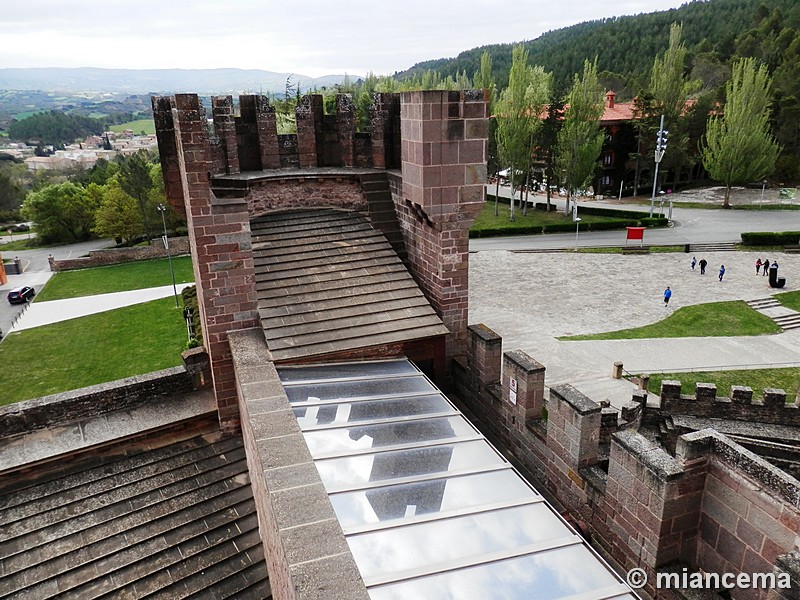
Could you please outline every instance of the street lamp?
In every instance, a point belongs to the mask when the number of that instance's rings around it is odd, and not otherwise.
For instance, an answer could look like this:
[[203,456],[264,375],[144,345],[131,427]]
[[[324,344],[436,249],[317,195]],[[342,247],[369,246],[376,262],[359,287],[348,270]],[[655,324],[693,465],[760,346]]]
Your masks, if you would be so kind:
[[171,260],[171,254],[170,250],[165,219],[166,206],[161,202],[157,207],[162,216],[163,234],[163,241],[165,249],[167,253],[172,282],[176,308],[179,308],[179,304],[173,266]]
[[664,130],[664,115],[661,116],[659,132],[658,130],[657,134],[656,146],[654,154],[655,164],[655,170],[651,198],[650,211],[649,216],[652,217],[654,209],[654,201],[657,187],[659,166],[667,147],[668,131]]

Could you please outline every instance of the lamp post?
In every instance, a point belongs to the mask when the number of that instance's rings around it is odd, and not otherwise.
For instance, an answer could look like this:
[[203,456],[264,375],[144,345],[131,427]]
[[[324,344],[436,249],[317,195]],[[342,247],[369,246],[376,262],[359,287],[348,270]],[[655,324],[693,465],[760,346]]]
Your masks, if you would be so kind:
[[173,266],[171,260],[171,254],[170,250],[165,219],[166,206],[163,204],[158,204],[157,208],[161,214],[162,218],[163,232],[163,241],[165,249],[167,253],[175,301],[176,308],[179,308],[179,304]]
[[573,206],[572,216],[573,220],[576,224],[576,229],[575,246],[576,254],[578,251],[578,240],[579,226],[581,219],[578,215],[578,206],[576,201]]
[[658,179],[659,166],[665,152],[667,145],[668,131],[664,130],[664,115],[661,116],[659,132],[657,134],[656,146],[654,154],[655,164],[655,168],[652,191],[649,216],[652,217],[654,209],[654,203]]

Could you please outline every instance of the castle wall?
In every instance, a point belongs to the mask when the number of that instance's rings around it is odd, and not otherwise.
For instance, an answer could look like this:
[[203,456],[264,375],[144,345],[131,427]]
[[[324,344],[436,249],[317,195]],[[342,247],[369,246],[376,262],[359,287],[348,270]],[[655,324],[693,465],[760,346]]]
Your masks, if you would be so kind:
[[312,208],[331,207],[361,212],[368,215],[369,209],[366,197],[356,175],[349,177],[344,176],[336,177],[304,177],[266,180],[252,185],[246,198],[249,214],[255,216],[270,211],[291,208]]
[[[619,413],[605,409],[567,384],[552,387],[547,401],[544,395],[544,367],[520,351],[502,353],[502,339],[483,325],[469,327],[468,355],[456,363],[454,393],[472,413],[480,429],[504,451],[512,455],[542,488],[564,506],[569,516],[624,570],[643,568],[649,580],[642,592],[647,597],[670,598],[679,596],[655,587],[658,574],[681,565],[716,573],[786,573],[792,578],[793,590],[798,589],[800,537],[800,482],[711,429],[680,437],[675,457],[637,432],[646,396],[639,391]],[[761,600],[789,599],[784,590],[752,590],[734,597]],[[607,459],[603,457],[602,440],[610,440]]]
[[484,204],[484,186],[486,178],[487,140],[488,126],[484,93],[479,91],[466,92],[428,91],[403,93],[401,97],[402,195],[394,197],[395,211],[400,221],[412,273],[451,333],[446,352],[449,359],[466,351],[468,307],[468,231]]
[[89,256],[64,259],[56,259],[50,256],[49,260],[50,270],[56,272],[125,263],[158,258],[165,258],[169,255],[174,256],[190,254],[189,237],[175,237],[169,239],[169,252],[159,240],[149,246],[140,246],[128,248],[109,248],[89,251]]
[[270,355],[262,329],[233,332],[230,337],[244,442],[261,537],[268,569],[272,594],[277,600],[298,600],[322,598],[356,600],[368,598],[367,591],[297,422]]
[[241,198],[217,198],[210,189],[211,155],[205,112],[197,96],[192,94],[175,95],[174,127],[177,144],[184,204],[187,217],[199,307],[202,317],[203,339],[209,355],[213,384],[222,430],[239,428],[239,416],[232,361],[227,335],[231,331],[259,326],[249,220],[246,203]]

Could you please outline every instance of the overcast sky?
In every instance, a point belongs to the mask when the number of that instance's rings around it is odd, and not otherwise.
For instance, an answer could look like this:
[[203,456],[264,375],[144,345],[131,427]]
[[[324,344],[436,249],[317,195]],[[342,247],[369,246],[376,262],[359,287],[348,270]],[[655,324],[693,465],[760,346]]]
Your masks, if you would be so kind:
[[460,0],[381,0],[369,2],[356,0],[230,0],[4,0],[0,20],[3,32],[0,42],[0,67],[63,67],[146,68],[249,68],[314,76],[329,74],[392,74],[423,60],[452,57],[462,51],[484,45],[534,39],[546,31],[598,18],[658,11],[681,6],[686,0]]

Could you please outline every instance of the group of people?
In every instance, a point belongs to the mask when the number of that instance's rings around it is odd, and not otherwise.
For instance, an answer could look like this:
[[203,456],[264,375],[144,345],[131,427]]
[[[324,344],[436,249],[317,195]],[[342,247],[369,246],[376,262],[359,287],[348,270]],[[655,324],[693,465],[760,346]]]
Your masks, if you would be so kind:
[[[763,271],[763,276],[767,276],[770,268],[777,269],[778,265],[777,261],[770,262],[768,258],[762,262],[761,258],[758,258],[755,263],[756,271],[756,275]],[[695,256],[693,256],[690,264],[693,271],[699,266],[701,275],[704,275],[708,264],[706,260],[702,258],[698,262]],[[665,307],[668,306],[672,293],[670,287],[667,287],[663,294],[664,303]],[[720,283],[723,279],[726,271],[724,264],[720,266],[718,275]]]
[[770,267],[777,270],[778,266],[777,260],[770,263],[769,259],[767,259],[762,262],[761,258],[757,258],[755,265],[756,269],[756,273],[758,275],[763,266],[763,276],[767,276],[770,269]]
[[[706,269],[708,262],[702,257],[698,263],[697,259],[693,255],[691,263],[691,268],[694,272],[695,267],[699,265],[700,269],[700,274],[704,276]],[[726,270],[724,265],[721,265],[719,271],[719,282],[723,281]]]

